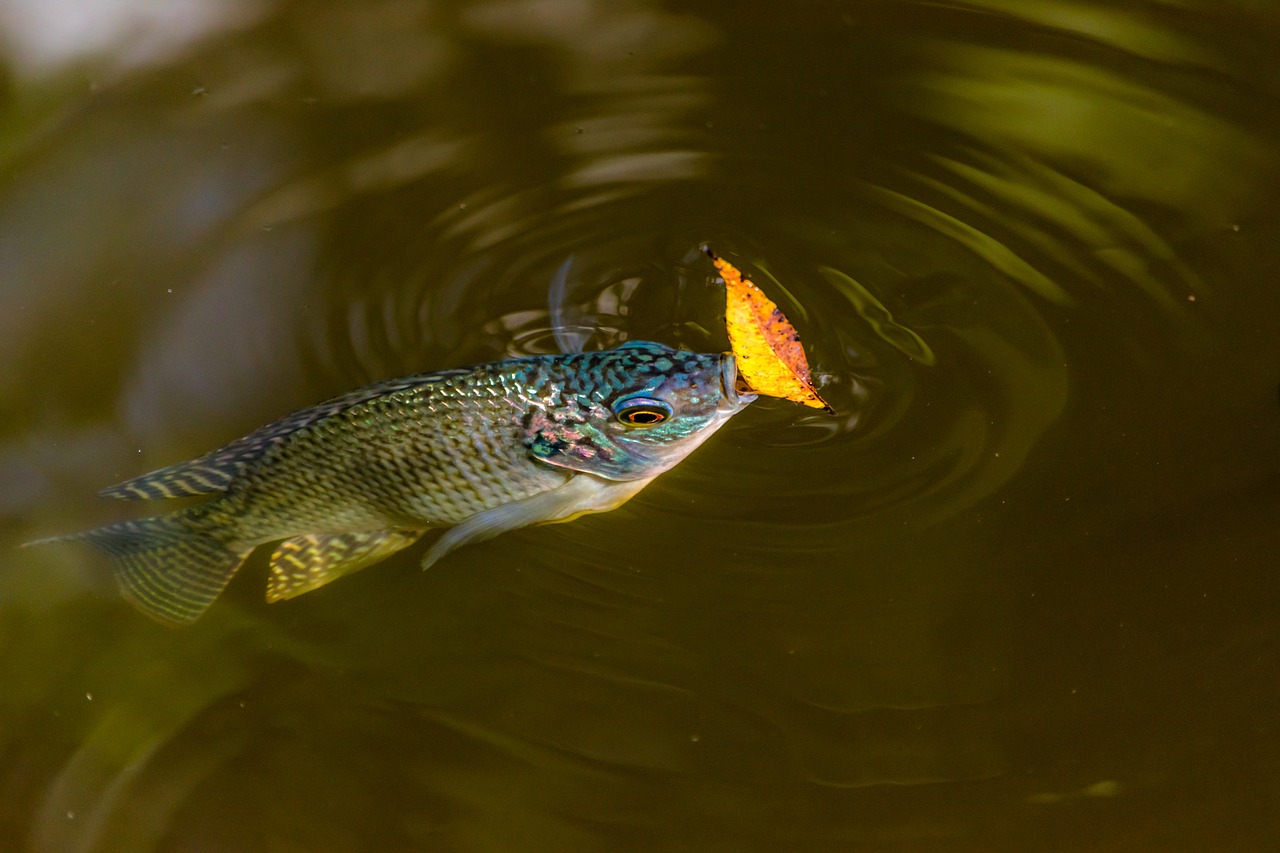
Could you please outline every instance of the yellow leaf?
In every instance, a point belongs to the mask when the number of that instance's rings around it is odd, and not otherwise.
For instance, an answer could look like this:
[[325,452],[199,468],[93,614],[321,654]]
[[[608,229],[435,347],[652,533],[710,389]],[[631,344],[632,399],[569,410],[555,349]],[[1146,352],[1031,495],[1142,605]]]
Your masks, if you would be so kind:
[[740,376],[754,393],[786,399],[831,412],[835,412],[818,394],[811,383],[808,363],[797,331],[773,302],[730,263],[718,257],[708,247],[706,251],[723,278],[726,288],[726,322],[732,352],[736,357]]

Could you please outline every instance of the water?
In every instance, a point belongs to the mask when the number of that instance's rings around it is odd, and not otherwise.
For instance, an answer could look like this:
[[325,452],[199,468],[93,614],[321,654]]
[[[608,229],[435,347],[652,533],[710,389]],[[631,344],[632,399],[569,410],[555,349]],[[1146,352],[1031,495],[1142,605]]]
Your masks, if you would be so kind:
[[[78,30],[33,2],[0,5],[8,66],[0,193],[0,545],[0,848],[26,851],[391,850],[1269,850],[1280,841],[1277,712],[1280,320],[1276,49],[1280,10],[1252,1],[1087,4],[1065,0],[659,5],[647,1],[260,3],[92,5],[94,26]],[[383,377],[555,348],[547,298],[567,260],[568,314],[591,330],[590,348],[642,337],[704,349],[724,346],[705,241],[775,294],[801,330],[835,418],[778,401],[755,405],[622,510],[471,546],[422,574],[416,550],[288,604],[264,604],[265,557],[256,555],[210,614],[186,631],[158,628],[119,601],[105,564],[76,548],[9,549],[32,537],[93,526],[140,509],[94,499],[100,487],[202,452],[295,408]]]

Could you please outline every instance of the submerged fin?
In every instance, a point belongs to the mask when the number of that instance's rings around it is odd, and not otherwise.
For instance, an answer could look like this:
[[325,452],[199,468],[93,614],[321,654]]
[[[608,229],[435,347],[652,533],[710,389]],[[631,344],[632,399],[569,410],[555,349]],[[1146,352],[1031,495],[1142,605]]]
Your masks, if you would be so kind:
[[589,475],[576,475],[555,489],[477,513],[451,528],[435,541],[423,559],[423,569],[428,568],[449,552],[467,543],[485,540],[511,530],[534,524],[567,521],[586,513],[607,511],[623,504],[648,484],[654,477],[625,481],[609,481]]
[[410,545],[423,535],[421,530],[390,530],[360,533],[312,534],[295,537],[282,542],[271,556],[269,581],[266,596],[269,602],[290,599],[377,562]]
[[225,587],[251,550],[236,554],[213,537],[188,529],[177,516],[122,522],[82,533],[41,540],[27,544],[41,544],[58,541],[83,540],[111,558],[123,595],[140,609],[157,620],[168,623],[190,623],[203,614]]

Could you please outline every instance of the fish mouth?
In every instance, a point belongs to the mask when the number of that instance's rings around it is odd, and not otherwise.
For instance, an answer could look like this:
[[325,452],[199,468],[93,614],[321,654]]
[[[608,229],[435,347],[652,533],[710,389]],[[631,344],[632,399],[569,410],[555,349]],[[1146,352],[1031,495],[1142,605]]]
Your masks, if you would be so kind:
[[720,356],[721,390],[729,411],[736,411],[756,400],[756,395],[748,391],[747,387],[739,375],[736,363],[736,358],[733,354],[725,353]]

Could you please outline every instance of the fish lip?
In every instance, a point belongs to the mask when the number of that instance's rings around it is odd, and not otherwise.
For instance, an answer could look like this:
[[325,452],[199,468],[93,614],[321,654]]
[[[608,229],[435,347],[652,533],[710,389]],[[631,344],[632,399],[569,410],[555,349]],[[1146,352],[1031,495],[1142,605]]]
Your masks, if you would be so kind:
[[736,357],[730,353],[721,354],[720,366],[721,370],[721,391],[730,411],[737,411],[757,399],[755,394],[738,392],[738,385],[739,376],[736,363]]

